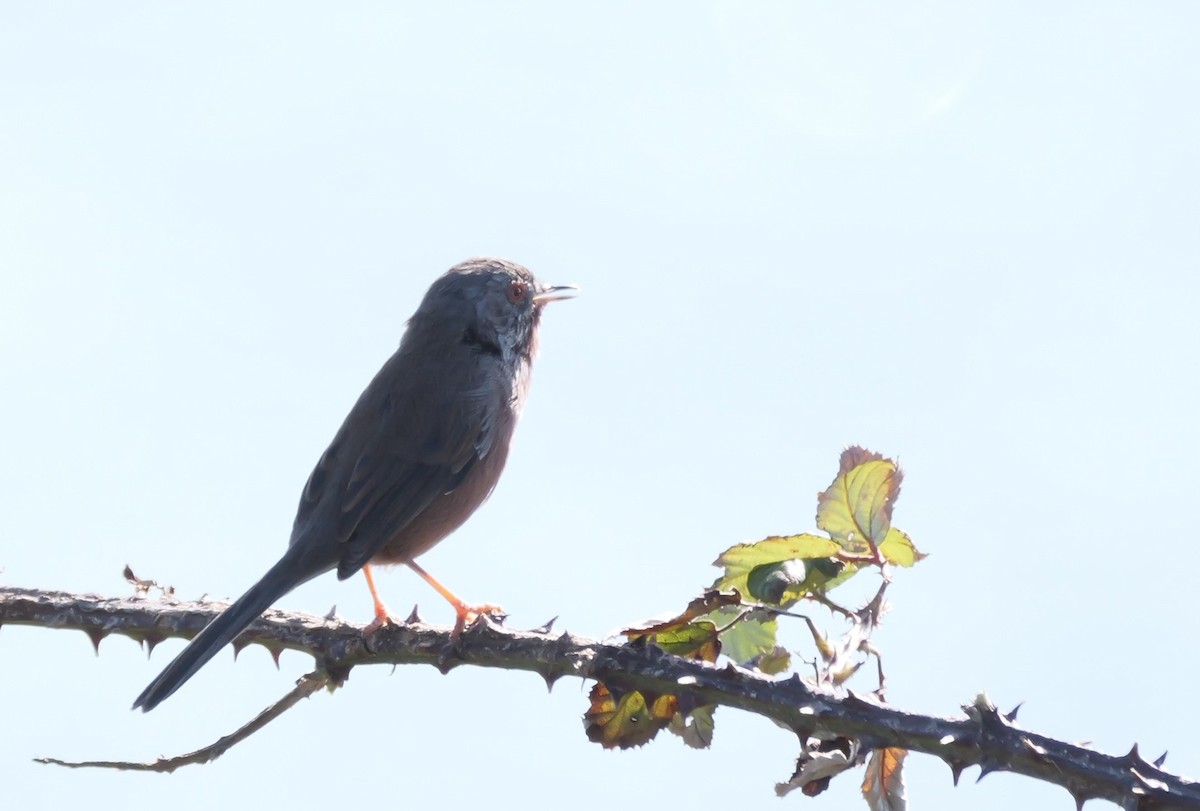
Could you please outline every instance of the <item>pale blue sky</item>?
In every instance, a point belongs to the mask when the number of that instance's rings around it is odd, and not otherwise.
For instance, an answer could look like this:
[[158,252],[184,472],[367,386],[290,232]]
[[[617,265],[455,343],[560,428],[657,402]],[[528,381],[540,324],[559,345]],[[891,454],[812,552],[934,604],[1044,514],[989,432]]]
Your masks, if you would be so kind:
[[[814,528],[815,494],[830,482],[842,446],[859,443],[902,460],[907,476],[895,519],[932,558],[895,580],[892,612],[879,636],[895,705],[945,715],[983,689],[1031,729],[1124,752],[1133,742],[1193,778],[1200,770],[1193,718],[1179,706],[1193,692],[1194,530],[1200,222],[1199,7],[1186,3],[946,3],[490,4],[5,3],[0,9],[0,438],[0,576],[8,584],[122,594],[124,563],[193,597],[240,595],[283,550],[301,486],[349,406],[394,346],[426,286],[446,268],[469,255],[502,255],[584,295],[547,313],[533,391],[510,466],[492,501],[422,562],[469,600],[502,602],[519,628],[560,615],[560,627],[593,636],[683,605],[717,574],[708,562],[735,542]],[[189,751],[228,732],[288,689],[312,661],[289,653],[279,674],[261,649],[220,658],[150,716],[127,706],[181,643],[165,643],[149,664],[131,641],[111,638],[94,658],[84,635],[5,627],[0,633],[4,669],[0,769],[7,797],[52,807],[169,805],[179,811],[271,801],[306,810],[370,795],[389,807],[661,806],[667,801],[778,807],[771,786],[791,773],[795,738],[760,719],[719,711],[714,749],[696,753],[667,735],[637,753],[606,753],[583,738],[584,687],[564,680],[549,697],[536,676],[475,670],[357,669],[345,691],[316,697],[214,764],[168,777],[55,770],[28,762],[34,756],[144,759]],[[910,759],[909,797],[918,809],[1066,807],[1062,790],[1003,775],[954,790],[940,761]],[[366,587],[327,576],[284,598],[279,607],[369,619]],[[447,624],[451,613],[417,577],[395,570],[380,579],[390,603]],[[859,774],[838,780],[816,808],[855,804]]]

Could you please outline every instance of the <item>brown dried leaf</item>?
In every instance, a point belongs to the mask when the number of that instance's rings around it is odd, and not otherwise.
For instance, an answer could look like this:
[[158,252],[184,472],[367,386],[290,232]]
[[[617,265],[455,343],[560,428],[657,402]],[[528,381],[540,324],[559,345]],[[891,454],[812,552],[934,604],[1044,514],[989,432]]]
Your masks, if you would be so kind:
[[866,771],[861,789],[871,811],[905,811],[907,805],[905,785],[903,780],[902,765],[908,750],[900,748],[890,747],[872,751],[867,762]]
[[678,713],[671,718],[668,728],[671,732],[681,737],[686,745],[693,748],[708,748],[711,744],[715,726],[713,714],[716,709],[715,705],[705,705],[694,710],[685,718],[682,713]]
[[655,634],[683,626],[696,619],[722,607],[739,605],[742,597],[736,592],[723,592],[716,589],[710,589],[700,596],[692,600],[681,614],[665,620],[653,619],[639,625],[630,627],[620,632],[631,639]]
[[805,745],[805,749],[797,760],[796,770],[788,782],[776,784],[776,795],[782,797],[796,789],[801,789],[806,796],[815,796],[825,790],[833,777],[855,765],[859,754],[859,743],[855,740],[844,738],[825,740],[810,738]]

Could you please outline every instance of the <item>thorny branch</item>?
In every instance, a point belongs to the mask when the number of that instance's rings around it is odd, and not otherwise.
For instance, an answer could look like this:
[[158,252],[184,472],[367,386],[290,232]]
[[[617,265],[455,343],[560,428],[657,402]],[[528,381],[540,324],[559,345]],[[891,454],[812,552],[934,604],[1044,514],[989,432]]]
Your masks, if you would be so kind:
[[[1020,729],[982,696],[966,707],[966,717],[942,718],[903,711],[848,692],[817,688],[797,675],[780,680],[730,665],[722,667],[672,656],[650,645],[612,644],[573,635],[514,631],[480,619],[452,643],[449,630],[414,622],[389,628],[365,639],[361,627],[338,620],[272,610],[250,626],[235,645],[262,644],[275,654],[284,649],[305,651],[316,659],[316,672],[302,680],[297,690],[313,692],[324,684],[343,685],[353,667],[364,664],[432,664],[444,672],[462,664],[536,672],[550,685],[565,674],[627,688],[692,695],[698,705],[718,704],[758,714],[793,728],[801,738],[838,736],[860,740],[864,749],[898,747],[937,756],[949,764],[956,779],[967,766],[979,765],[982,776],[995,771],[1009,771],[1065,787],[1079,804],[1093,798],[1107,799],[1126,809],[1200,809],[1200,786],[1141,758],[1136,746],[1126,755],[1112,756]],[[0,623],[83,630],[97,646],[106,635],[119,633],[152,646],[167,637],[194,637],[219,611],[223,604],[184,602],[165,603],[143,598],[112,598],[0,586]],[[193,755],[197,762],[208,761],[262,725],[260,717],[239,732]],[[295,691],[276,706],[280,713],[303,697]],[[132,764],[132,768],[150,768],[153,764]],[[171,769],[184,764],[174,758]]]

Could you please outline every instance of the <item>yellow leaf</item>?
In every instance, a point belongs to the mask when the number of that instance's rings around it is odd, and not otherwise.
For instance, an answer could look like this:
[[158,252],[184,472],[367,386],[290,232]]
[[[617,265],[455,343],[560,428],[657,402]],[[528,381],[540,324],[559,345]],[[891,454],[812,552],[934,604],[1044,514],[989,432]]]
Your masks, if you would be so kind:
[[904,567],[910,567],[928,555],[916,549],[911,540],[904,532],[892,527],[888,532],[884,540],[879,546],[880,553],[886,560],[896,565]]
[[716,627],[711,621],[698,621],[676,628],[672,628],[652,635],[653,642],[669,654],[692,658],[712,663],[716,661],[721,649]]
[[846,549],[857,551],[864,550],[868,541],[880,545],[890,529],[892,512],[900,488],[902,473],[894,462],[858,447],[850,447],[843,453],[839,473],[829,488],[818,496],[817,524]]
[[638,691],[629,691],[616,700],[604,684],[597,682],[590,694],[591,705],[584,717],[588,739],[607,748],[628,748],[642,745],[651,740],[670,720],[677,710],[677,698],[668,695],[659,697],[648,707],[644,695]]

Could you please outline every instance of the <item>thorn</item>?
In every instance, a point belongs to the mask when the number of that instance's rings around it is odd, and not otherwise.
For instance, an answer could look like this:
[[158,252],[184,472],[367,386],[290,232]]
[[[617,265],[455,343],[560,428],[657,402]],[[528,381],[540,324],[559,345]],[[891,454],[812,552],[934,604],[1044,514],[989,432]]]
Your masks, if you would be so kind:
[[1003,716],[1009,723],[1015,722],[1019,711],[1023,705],[1024,702],[1020,702],[1011,710]]
[[569,632],[565,631],[558,637],[557,641],[565,645],[570,645],[572,640]]
[[433,665],[444,675],[447,675],[451,670],[463,662],[463,638],[467,632],[463,632],[457,636],[452,635],[449,641],[442,646]]
[[1151,765],[1141,757],[1138,746],[1135,742],[1130,751],[1121,759],[1129,762],[1131,766],[1135,766],[1139,768],[1143,768]]
[[277,669],[277,671],[280,670],[280,658],[283,648],[271,647],[268,650],[272,658]]
[[242,650],[243,650],[250,644],[248,640],[237,638],[232,643],[234,654],[234,660],[236,662]]
[[147,659],[149,660],[154,650],[166,637],[162,633],[152,631],[145,633],[143,638],[147,652]]
[[847,690],[847,694],[843,704],[849,708],[873,710],[878,710],[879,705],[863,698],[851,690]]
[[548,692],[552,692],[553,686],[563,674],[552,670],[548,669],[539,673],[541,674],[546,684]]
[[419,615],[417,603],[416,605],[415,603],[412,609],[405,621],[406,624],[420,624],[422,621]]
[[1161,768],[1168,754],[1168,751],[1164,751],[1152,764],[1157,768]]
[[953,785],[957,787],[962,773],[968,764],[966,762],[955,759],[946,758],[945,761],[952,773]]
[[85,632],[92,642],[95,654],[97,657],[99,654],[100,643],[108,634],[108,632],[98,628],[90,628],[85,630]]
[[552,628],[558,617],[555,616],[541,626],[532,630],[531,633],[542,634],[547,634],[551,633]]
[[990,760],[985,760],[980,763],[980,773],[976,780],[977,785],[985,777],[991,773],[1004,770],[1000,763]]
[[337,607],[336,603],[331,606],[331,608],[328,613],[324,615],[324,619],[328,621],[335,621],[337,618]]
[[460,664],[457,648],[452,645],[447,645],[439,654],[434,663],[435,668],[444,676]]
[[1072,791],[1071,794],[1075,802],[1077,811],[1082,811],[1084,803],[1089,799],[1086,795]]

